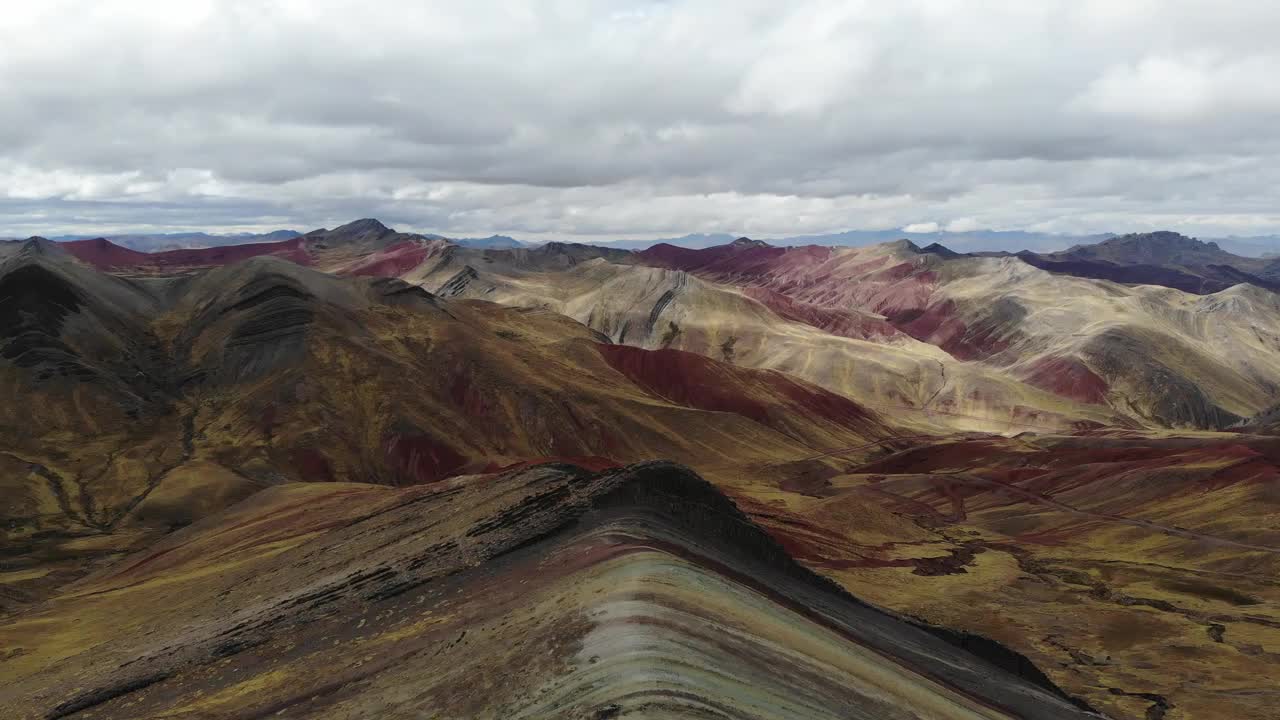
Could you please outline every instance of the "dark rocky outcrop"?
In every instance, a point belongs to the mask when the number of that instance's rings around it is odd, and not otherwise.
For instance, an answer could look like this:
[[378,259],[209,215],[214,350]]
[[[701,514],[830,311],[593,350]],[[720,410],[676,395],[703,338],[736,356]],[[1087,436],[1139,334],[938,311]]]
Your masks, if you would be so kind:
[[1118,236],[1093,245],[1077,245],[1065,251],[1052,253],[1019,252],[1016,256],[1034,266],[1051,272],[1123,283],[1160,285],[1196,294],[1216,293],[1238,284],[1247,283],[1280,293],[1280,279],[1268,275],[1268,261],[1234,255],[1222,249],[1214,242],[1206,242],[1167,231]]

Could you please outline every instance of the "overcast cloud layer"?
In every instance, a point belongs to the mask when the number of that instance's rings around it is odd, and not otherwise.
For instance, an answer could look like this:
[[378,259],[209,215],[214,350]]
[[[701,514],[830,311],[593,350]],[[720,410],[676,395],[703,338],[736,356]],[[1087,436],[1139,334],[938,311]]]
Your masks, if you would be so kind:
[[612,238],[723,231],[769,236],[894,227],[988,228],[1080,233],[1170,228],[1201,235],[1280,233],[1280,4],[1273,0],[867,1],[470,0],[463,2],[304,0],[48,1],[6,4],[0,20],[0,236],[133,230],[313,228],[371,215],[402,228],[460,236],[503,232],[523,237]]

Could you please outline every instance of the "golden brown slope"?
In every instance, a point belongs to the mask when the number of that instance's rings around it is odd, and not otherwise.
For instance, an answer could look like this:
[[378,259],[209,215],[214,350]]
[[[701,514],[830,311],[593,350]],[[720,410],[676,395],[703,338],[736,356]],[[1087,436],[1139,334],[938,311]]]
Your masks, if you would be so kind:
[[[1280,398],[1280,296],[1244,283],[1202,298],[1166,288],[1078,279],[1033,269],[1019,257],[967,257],[941,250],[929,253],[905,241],[867,248],[775,247],[749,240],[694,251],[662,244],[640,252],[553,243],[535,248],[484,250],[460,247],[439,238],[400,233],[369,219],[301,236],[280,256],[341,274],[396,276],[439,292],[533,304],[554,296],[567,314],[589,323],[625,322],[630,306],[602,298],[599,287],[579,293],[576,303],[551,285],[581,286],[581,279],[559,277],[596,258],[624,265],[640,264],[689,272],[754,299],[788,321],[818,331],[784,352],[740,353],[741,363],[796,372],[837,392],[904,411],[928,425],[965,429],[1048,429],[1118,415],[1145,426],[1222,428],[1259,413]],[[1170,258],[1201,256],[1209,245],[1160,233],[1119,239],[1076,251],[1102,252],[1137,242],[1140,261],[1167,235],[1175,237]],[[877,369],[897,378],[890,387],[871,388],[841,371],[824,374],[832,355],[885,361]],[[225,263],[273,248],[246,245],[187,260],[133,253],[150,270]],[[629,340],[634,345],[674,339],[681,323],[656,317],[635,327],[655,337]],[[695,336],[683,340],[695,351],[719,358],[725,344],[741,342],[744,332],[720,332],[715,345],[704,347]],[[827,335],[891,346],[892,352],[871,352],[852,344],[831,353]],[[939,386],[922,399],[903,391],[903,384],[926,388],[931,380]],[[947,368],[948,359],[978,363]],[[598,319],[582,304],[599,303]],[[753,310],[741,322],[757,324]]]
[[[442,239],[397,232],[373,220],[360,220],[332,230],[319,230],[297,238],[282,256],[340,274],[397,276],[433,290],[482,298],[504,286],[506,299],[530,304],[548,296],[547,284],[576,282],[555,277],[595,258],[626,265],[643,264],[691,272],[757,300],[782,318],[827,334],[890,345],[898,356],[886,369],[922,380],[931,373],[943,391],[929,401],[928,423],[971,429],[1061,427],[1108,412],[1078,407],[1096,403],[1143,425],[1221,428],[1260,411],[1280,397],[1280,369],[1274,359],[1280,346],[1280,298],[1246,284],[1201,298],[1155,286],[1127,286],[1036,271],[1017,257],[987,258],[923,251],[906,241],[868,248],[777,248],[751,241],[693,251],[662,245],[638,252],[553,243],[535,248],[484,250],[455,246]],[[872,391],[806,368],[808,351],[798,357],[770,355],[765,366],[746,352],[743,362],[754,366],[784,367],[862,401],[877,400],[907,411],[925,410],[923,401],[885,390]],[[979,362],[980,368],[952,367],[953,387],[945,387],[944,368],[933,367],[934,353],[902,343],[906,336],[941,349],[945,358]],[[187,264],[221,264],[271,248],[247,246],[226,248]],[[181,269],[181,262],[134,252],[149,269]],[[580,307],[566,309],[571,316],[591,316]],[[1023,382],[1062,399],[1048,400]],[[478,271],[486,279],[466,285]],[[815,363],[827,367],[824,349]],[[673,327],[668,320],[659,340]]]
[[[261,488],[299,480],[414,484],[545,457],[583,458],[595,465],[663,457],[701,466],[738,468],[812,454],[814,448],[866,443],[895,434],[878,417],[843,398],[777,374],[668,358],[663,384],[614,369],[622,357],[606,357],[591,332],[566,317],[475,302],[446,303],[400,281],[336,278],[268,257],[146,287],[95,272],[65,257],[28,255],[18,259],[0,279],[19,324],[4,339],[4,352],[23,351],[0,365],[6,386],[19,401],[0,410],[0,470],[6,496],[4,552],[12,561],[3,587],[10,602],[20,603],[63,582],[89,557],[108,559]],[[27,322],[55,291],[69,297],[58,322]],[[96,301],[100,285],[137,303],[133,306]],[[693,383],[716,389],[720,399],[681,389]],[[29,292],[28,275],[54,279]]]
[[1280,501],[1280,440],[1227,434],[1155,435],[1111,431],[1069,436],[959,438],[929,443],[870,462],[850,461],[843,470],[791,475],[782,485],[800,495],[787,508],[746,505],[794,555],[872,602],[934,622],[995,638],[1029,657],[1058,684],[1116,717],[1185,720],[1270,717],[1280,696],[1273,679],[1280,676]]

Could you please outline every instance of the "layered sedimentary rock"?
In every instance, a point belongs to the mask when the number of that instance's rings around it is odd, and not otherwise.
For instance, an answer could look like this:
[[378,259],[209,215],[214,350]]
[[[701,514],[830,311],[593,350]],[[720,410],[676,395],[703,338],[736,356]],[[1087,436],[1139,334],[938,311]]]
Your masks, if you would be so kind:
[[1047,681],[1029,663],[991,643],[972,653],[940,636],[859,602],[799,565],[710,485],[679,466],[657,463],[592,475],[568,466],[545,466],[494,476],[461,477],[442,485],[401,490],[350,484],[296,485],[274,489],[178,533],[0,626],[7,659],[0,706],[12,718],[139,718],[178,712],[208,717],[409,718],[688,717],[799,718],[1094,718]]
[[906,242],[865,249],[733,247],[677,252],[658,246],[640,254],[651,263],[684,268],[717,282],[772,289],[798,301],[857,308],[884,316],[896,329],[941,349],[958,360],[977,361],[1060,394],[1089,397],[1044,371],[1045,363],[1070,364],[1079,378],[1095,384],[1107,405],[1142,422],[1168,426],[1223,427],[1272,403],[1280,380],[1280,296],[1246,284],[1201,297],[1159,287],[1135,287],[1058,276],[1030,267],[1017,258],[959,258],[927,253]]

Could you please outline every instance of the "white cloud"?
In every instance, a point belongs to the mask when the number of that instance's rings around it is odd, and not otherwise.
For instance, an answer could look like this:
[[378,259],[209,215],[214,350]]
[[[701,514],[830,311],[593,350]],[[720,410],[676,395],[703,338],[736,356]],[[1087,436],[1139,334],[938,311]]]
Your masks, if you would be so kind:
[[1280,54],[1274,49],[1280,3],[1258,0],[1162,2],[1143,0],[1000,2],[798,0],[794,2],[689,0],[474,0],[467,2],[388,0],[372,13],[364,0],[209,0],[178,4],[147,0],[91,5],[73,0],[48,0],[7,9],[0,38],[0,235],[77,226],[313,227],[367,214],[434,232],[604,236],[719,230],[776,234],[901,227],[935,216],[947,230],[985,226],[1091,232],[1170,223],[1208,233],[1244,227],[1280,232],[1280,138],[1273,129],[1280,106]]
[[1075,102],[1079,108],[1105,114],[1126,114],[1156,121],[1191,119],[1212,109],[1213,82],[1206,59],[1186,59],[1154,57],[1144,59],[1134,65],[1123,65],[1110,68],[1089,86],[1088,90]]
[[939,231],[940,227],[938,223],[930,221],[930,222],[911,223],[904,226],[902,230],[909,233],[934,233]]
[[1075,108],[1103,114],[1127,115],[1154,122],[1204,120],[1231,113],[1268,113],[1280,110],[1280,89],[1273,80],[1280,71],[1280,55],[1258,55],[1234,59],[1207,52],[1193,52],[1183,56],[1147,56],[1134,63],[1110,67],[1073,102]]

